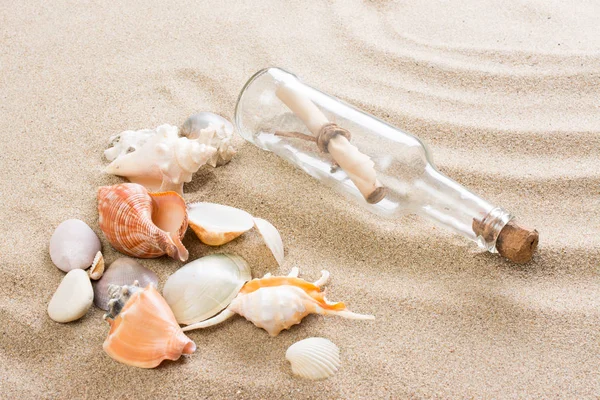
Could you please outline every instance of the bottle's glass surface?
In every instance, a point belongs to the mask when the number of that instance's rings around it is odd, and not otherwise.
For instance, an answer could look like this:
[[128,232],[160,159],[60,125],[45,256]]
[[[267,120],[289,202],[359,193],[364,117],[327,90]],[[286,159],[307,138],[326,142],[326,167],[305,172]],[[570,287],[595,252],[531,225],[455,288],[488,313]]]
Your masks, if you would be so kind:
[[[235,113],[235,122],[238,132],[247,140],[261,148],[275,153],[342,194],[355,200],[371,211],[387,217],[403,213],[415,213],[426,217],[465,236],[491,252],[495,252],[495,242],[500,231],[511,218],[509,214],[475,195],[459,184],[437,171],[426,148],[418,138],[303,83],[294,75],[278,68],[268,68],[257,73],[246,83],[239,97]],[[352,134],[351,143],[374,162],[378,180],[388,189],[385,198],[376,204],[368,204],[354,184],[341,168],[333,168],[331,155],[320,151],[314,142],[274,135],[275,131],[293,131],[311,135],[307,127],[276,95],[276,91],[281,85],[285,85],[313,102],[329,120],[348,130]],[[486,226],[486,235],[474,233],[474,220]]]

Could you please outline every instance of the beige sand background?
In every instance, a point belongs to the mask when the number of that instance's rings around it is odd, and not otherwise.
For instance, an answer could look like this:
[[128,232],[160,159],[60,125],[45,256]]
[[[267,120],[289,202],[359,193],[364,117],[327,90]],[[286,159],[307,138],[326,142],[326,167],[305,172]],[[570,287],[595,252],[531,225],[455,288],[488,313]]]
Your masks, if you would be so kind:
[[[594,2],[476,0],[396,2],[323,1],[299,2],[276,1],[54,1],[2,1],[0,11],[0,397],[9,398],[280,398],[597,398],[600,392],[600,39],[597,22],[600,7]],[[103,175],[103,152],[109,136],[123,130],[153,127],[165,122],[179,124],[194,111],[208,110],[231,117],[238,92],[251,73],[270,65],[285,67],[311,84],[416,134],[428,143],[441,170],[489,200],[508,209],[541,232],[540,250],[533,262],[522,267],[478,251],[474,245],[413,216],[387,221],[364,212],[277,158],[237,139],[240,154],[225,168],[201,170],[186,188],[186,201],[206,200],[237,206],[273,222],[280,230],[286,246],[285,269],[278,271],[263,251],[249,257],[257,271],[283,272],[300,265],[302,276],[313,281],[324,267],[332,273],[329,298],[346,301],[353,311],[375,313],[375,322],[361,322],[313,316],[274,339],[239,316],[216,328],[191,333],[199,348],[195,354],[150,371],[117,364],[101,350],[108,327],[95,307],[79,322],[62,325],[48,319],[45,307],[64,274],[51,263],[47,248],[53,229],[66,218],[82,218],[101,236],[108,263],[119,257],[98,230],[95,194],[97,186],[121,182],[120,178]],[[291,343],[309,336],[327,336],[341,347],[343,365],[336,377],[315,384],[294,378],[283,353]],[[165,258],[142,262],[158,273],[161,285],[181,264]],[[210,252],[189,233],[185,240],[193,259]]]

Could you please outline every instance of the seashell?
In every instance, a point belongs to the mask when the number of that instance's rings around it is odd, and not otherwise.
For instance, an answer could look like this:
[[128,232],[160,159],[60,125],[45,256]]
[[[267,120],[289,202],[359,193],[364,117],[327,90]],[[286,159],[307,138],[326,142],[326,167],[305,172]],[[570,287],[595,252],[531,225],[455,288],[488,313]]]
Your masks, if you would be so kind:
[[112,298],[109,304],[109,311],[104,317],[111,327],[103,346],[104,351],[115,360],[125,364],[142,368],[153,368],[157,366],[164,360],[178,360],[182,354],[192,354],[196,349],[195,343],[184,334],[177,323],[171,310],[153,284],[149,284],[145,289],[141,289],[138,282],[134,282],[134,286],[111,286],[110,291]]
[[119,185],[99,187],[98,194],[99,226],[108,240],[117,250],[127,255],[142,258],[154,258],[167,254],[176,260],[185,261],[188,257],[188,252],[181,242],[187,228],[187,213],[184,200],[176,192],[149,193],[143,186],[133,183],[124,183]]
[[99,238],[89,226],[84,222],[78,219],[69,219],[58,225],[51,237],[49,247],[50,256],[54,264],[63,271],[68,272],[74,269],[87,269],[92,263],[97,253],[101,248],[101,244]]
[[[153,135],[149,136],[148,130],[137,131],[137,136],[130,134],[123,136],[128,138],[128,148],[134,151],[124,153],[119,142],[113,144],[119,147],[119,151],[110,153],[111,158],[116,152],[117,156],[106,168],[104,172],[125,177],[132,182],[141,184],[152,191],[174,191],[181,195],[183,191],[183,183],[191,181],[193,174],[213,156],[217,153],[217,149],[205,143],[206,139],[190,139],[178,136],[178,127],[165,124],[156,128]],[[137,141],[133,138],[138,137]]]
[[163,296],[173,312],[179,324],[190,324],[204,320],[213,316],[230,304],[245,283],[251,279],[251,272],[245,260],[238,256],[230,254],[215,254],[203,257],[185,265],[169,277],[163,289]]
[[135,260],[130,258],[122,257],[113,262],[106,270],[102,278],[93,284],[94,296],[94,304],[101,309],[108,310],[108,304],[110,297],[108,290],[111,285],[122,286],[138,280],[142,287],[146,287],[151,283],[156,286],[158,283],[158,277],[154,272],[144,267]]
[[104,258],[103,257],[102,252],[98,251],[88,272],[90,279],[97,280],[101,278],[104,272],[105,266]]
[[73,269],[66,274],[57,289],[48,305],[47,311],[50,318],[57,322],[64,323],[73,321],[83,317],[91,306],[93,299],[93,290],[87,272],[81,269]]
[[192,139],[198,137],[199,132],[210,127],[217,128],[223,131],[227,136],[231,137],[234,129],[233,124],[225,118],[219,115],[209,112],[200,112],[190,116],[184,123],[181,128],[181,135]]
[[188,217],[190,226],[202,242],[208,245],[215,246],[219,246],[229,242],[251,229],[254,225],[253,217],[245,211],[229,206],[212,203],[203,202],[193,203],[188,205]]
[[306,379],[317,380],[325,379],[335,374],[341,365],[339,354],[339,349],[334,343],[327,339],[318,337],[312,337],[297,342],[291,345],[286,352],[286,359],[291,363],[292,372],[296,375]]
[[216,114],[208,112],[200,112],[189,117],[184,123],[181,128],[181,135],[191,139],[200,139],[202,143],[217,149],[217,152],[208,160],[207,164],[215,167],[227,164],[232,159],[236,152],[231,143],[233,132],[233,125],[226,119]]
[[109,161],[113,161],[118,157],[132,152],[137,150],[143,146],[147,140],[155,134],[155,131],[151,129],[146,129],[135,131],[131,130],[122,132],[116,135],[111,136],[109,141],[113,146],[104,151],[105,158]]
[[263,238],[268,248],[269,248],[280,267],[283,265],[284,257],[284,252],[283,243],[280,235],[278,230],[269,222],[263,219],[259,218],[254,218],[254,222],[256,227],[260,234]]
[[224,321],[236,313],[244,317],[260,328],[264,329],[272,336],[277,336],[281,331],[301,322],[304,317],[310,314],[335,315],[350,319],[368,320],[375,318],[371,315],[365,315],[353,313],[346,309],[344,303],[332,303],[326,300],[320,288],[328,279],[329,275],[328,271],[323,271],[320,279],[313,283],[297,278],[298,270],[294,268],[288,277],[283,276],[273,277],[268,274],[260,279],[255,279],[245,284],[236,297],[227,308],[213,318],[187,326],[182,330],[187,331],[212,326]]

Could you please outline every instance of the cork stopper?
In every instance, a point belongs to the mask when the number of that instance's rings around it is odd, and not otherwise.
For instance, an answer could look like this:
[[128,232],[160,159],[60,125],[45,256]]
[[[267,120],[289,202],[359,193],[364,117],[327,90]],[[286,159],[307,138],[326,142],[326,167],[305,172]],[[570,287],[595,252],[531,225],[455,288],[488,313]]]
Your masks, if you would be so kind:
[[382,200],[384,199],[387,194],[387,188],[383,186],[378,186],[366,199],[366,201],[370,204],[376,204]]
[[498,236],[496,243],[496,248],[499,254],[516,263],[525,263],[530,261],[537,248],[539,239],[539,233],[534,229],[530,229],[519,225],[513,221],[509,221],[503,228]]
[[[498,253],[504,257],[516,263],[525,263],[530,261],[537,248],[539,237],[537,230],[526,228],[518,224],[513,220],[508,221],[502,228],[498,234],[498,229],[502,226],[497,223],[502,221],[492,212],[483,220],[473,219],[472,227],[475,234],[482,237],[488,243],[495,243],[495,247]],[[494,210],[503,211],[498,208]]]

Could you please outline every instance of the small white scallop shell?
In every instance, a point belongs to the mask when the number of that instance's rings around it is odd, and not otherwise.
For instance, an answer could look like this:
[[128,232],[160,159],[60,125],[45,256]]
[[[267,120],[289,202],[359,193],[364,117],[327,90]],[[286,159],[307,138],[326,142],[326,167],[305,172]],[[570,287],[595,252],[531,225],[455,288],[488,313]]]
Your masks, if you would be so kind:
[[185,265],[170,276],[164,286],[163,295],[173,312],[178,323],[188,325],[210,318],[229,305],[232,300],[237,296],[244,283],[252,279],[250,269],[245,260],[238,256],[231,254],[213,254],[201,258]]
[[318,337],[313,337],[302,340],[291,345],[286,352],[286,359],[291,363],[292,371],[294,374],[303,378],[314,380],[326,379],[335,374],[341,365],[339,353],[339,349],[334,343],[327,339]]

